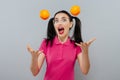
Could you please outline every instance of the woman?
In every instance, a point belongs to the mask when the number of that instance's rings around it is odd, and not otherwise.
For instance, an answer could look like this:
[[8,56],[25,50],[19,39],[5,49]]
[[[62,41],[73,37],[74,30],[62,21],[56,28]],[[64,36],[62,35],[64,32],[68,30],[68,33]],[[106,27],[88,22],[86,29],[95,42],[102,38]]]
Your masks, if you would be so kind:
[[[31,54],[32,55],[31,70],[34,76],[36,76],[39,72],[42,66],[45,59],[46,59],[47,66],[45,75],[44,80],[74,80],[74,68],[76,59],[78,59],[79,65],[82,72],[82,73],[86,75],[88,72],[90,67],[90,63],[89,59],[88,50],[89,45],[96,39],[94,38],[87,42],[83,42],[82,40],[81,33],[81,23],[79,19],[79,18],[71,16],[67,11],[63,10],[62,11],[58,11],[54,16],[54,17],[49,20],[48,25],[47,34],[47,38],[43,40],[43,41],[39,49],[39,50],[36,51],[32,49],[28,44],[27,48],[28,50]],[[74,32],[72,37],[70,39],[69,33],[71,29],[74,26],[72,25],[75,24],[74,29]],[[75,22],[75,23],[73,21],[74,18]]]

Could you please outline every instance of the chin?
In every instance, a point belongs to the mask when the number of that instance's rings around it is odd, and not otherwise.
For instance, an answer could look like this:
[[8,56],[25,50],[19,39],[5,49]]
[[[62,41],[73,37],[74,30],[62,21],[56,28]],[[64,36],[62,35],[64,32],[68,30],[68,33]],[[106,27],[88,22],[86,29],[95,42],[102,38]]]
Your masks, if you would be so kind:
[[68,35],[63,34],[59,34],[58,37],[64,38]]

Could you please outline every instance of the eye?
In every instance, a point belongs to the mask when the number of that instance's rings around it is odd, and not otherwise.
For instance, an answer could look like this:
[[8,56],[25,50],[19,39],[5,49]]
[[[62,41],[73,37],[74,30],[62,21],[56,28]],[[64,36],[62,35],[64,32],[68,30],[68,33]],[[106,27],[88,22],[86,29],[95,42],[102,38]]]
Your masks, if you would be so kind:
[[66,19],[62,19],[63,22],[66,22],[68,20]]
[[54,23],[58,23],[58,20],[54,20]]

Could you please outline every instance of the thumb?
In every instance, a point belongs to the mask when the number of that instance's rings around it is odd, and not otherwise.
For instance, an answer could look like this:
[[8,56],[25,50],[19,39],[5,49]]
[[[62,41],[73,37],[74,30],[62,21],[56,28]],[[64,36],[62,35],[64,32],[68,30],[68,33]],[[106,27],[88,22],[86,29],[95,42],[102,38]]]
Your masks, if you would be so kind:
[[37,55],[38,55],[44,52],[42,51],[44,50],[38,50],[36,51]]

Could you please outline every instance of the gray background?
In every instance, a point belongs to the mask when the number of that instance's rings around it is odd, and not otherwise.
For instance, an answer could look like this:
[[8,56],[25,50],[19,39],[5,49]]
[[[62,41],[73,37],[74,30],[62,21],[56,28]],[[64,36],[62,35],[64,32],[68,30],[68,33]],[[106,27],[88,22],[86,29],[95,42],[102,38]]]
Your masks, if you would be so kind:
[[89,54],[91,63],[91,67],[89,72],[86,76],[82,74],[79,68],[78,63],[76,63],[75,70],[75,80],[119,80],[120,78],[120,70],[119,72],[120,64],[120,49],[120,42],[119,44],[120,38],[119,34],[120,24],[119,20],[120,18],[120,4],[119,6],[120,1],[118,0],[0,0],[0,80],[43,80],[46,65],[44,64],[41,71],[38,76],[34,77],[32,75],[30,71],[31,55],[27,52],[26,47],[26,46],[29,42],[33,48],[37,50],[38,49],[43,38],[45,38],[47,25],[48,20],[44,21],[39,18],[39,11],[44,8],[49,10],[51,14],[51,18],[56,11],[63,9],[69,11],[70,7],[76,4],[80,6],[81,8],[81,12],[79,16],[77,16],[81,19],[82,23],[82,33],[84,41],[86,41],[92,38],[92,37],[96,37],[97,39],[90,47]]

